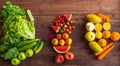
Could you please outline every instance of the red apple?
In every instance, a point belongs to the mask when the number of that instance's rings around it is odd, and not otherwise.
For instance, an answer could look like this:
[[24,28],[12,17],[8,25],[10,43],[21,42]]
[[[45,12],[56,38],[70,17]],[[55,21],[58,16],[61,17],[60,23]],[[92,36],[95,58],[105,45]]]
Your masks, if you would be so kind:
[[68,53],[64,53],[66,54],[64,55],[66,60],[70,61],[74,59],[74,54],[71,52],[66,52]]
[[55,60],[58,64],[62,64],[64,62],[64,58],[62,54],[58,54],[57,56],[56,54]]

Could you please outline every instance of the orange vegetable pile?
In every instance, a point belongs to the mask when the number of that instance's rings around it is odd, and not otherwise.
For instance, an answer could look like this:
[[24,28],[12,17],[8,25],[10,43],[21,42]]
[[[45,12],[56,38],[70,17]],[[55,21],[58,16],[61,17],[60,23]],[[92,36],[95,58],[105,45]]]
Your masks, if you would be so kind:
[[106,15],[105,15],[102,13],[98,13],[98,15],[101,19],[107,21],[105,22],[110,22],[110,17]]

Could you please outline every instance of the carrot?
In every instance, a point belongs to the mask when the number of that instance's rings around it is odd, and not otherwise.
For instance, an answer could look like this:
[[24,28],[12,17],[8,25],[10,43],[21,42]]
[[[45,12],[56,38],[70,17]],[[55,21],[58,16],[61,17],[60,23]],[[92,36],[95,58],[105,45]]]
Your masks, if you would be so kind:
[[103,16],[103,20],[106,20],[106,16],[104,14]]
[[110,22],[110,17],[106,15],[105,15],[102,13],[98,13],[98,15],[99,17],[107,22]]
[[107,49],[113,45],[113,43],[110,43],[105,46],[103,48],[102,52],[94,52],[94,55],[97,56],[99,55]]
[[98,15],[100,18],[103,14],[102,13],[98,13]]
[[101,13],[98,13],[98,15],[101,19],[105,19],[103,17],[105,16]]
[[113,45],[110,47],[97,57],[98,60],[102,60],[111,50],[116,46],[114,45]]
[[106,22],[110,22],[110,17],[106,16]]

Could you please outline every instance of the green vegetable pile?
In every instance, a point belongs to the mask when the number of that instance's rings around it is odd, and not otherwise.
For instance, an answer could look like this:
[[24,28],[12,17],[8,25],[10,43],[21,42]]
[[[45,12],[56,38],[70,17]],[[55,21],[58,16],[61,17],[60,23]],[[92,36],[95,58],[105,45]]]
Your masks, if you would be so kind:
[[35,32],[34,23],[35,22],[26,20],[26,11],[18,6],[13,5],[9,2],[7,2],[3,7],[3,9],[1,15],[4,21],[3,26],[4,33],[4,37],[2,39],[2,43],[7,44],[11,44],[18,43],[24,40],[29,39],[34,39],[35,37]]
[[[20,52],[24,52],[29,49],[36,49],[35,52],[37,51],[37,53],[40,51],[41,47],[37,45],[39,45],[40,43],[38,42],[43,42],[39,39],[36,39],[35,36],[34,18],[33,17],[30,10],[28,10],[26,11],[25,9],[21,8],[18,6],[14,5],[10,2],[6,2],[3,6],[0,15],[2,17],[3,21],[3,25],[2,27],[4,32],[4,36],[1,39],[1,43],[0,47],[1,57],[2,57],[6,60],[11,60],[13,58],[17,57]],[[30,19],[31,20],[27,20],[26,13],[27,13]],[[37,49],[36,47],[37,46]]]

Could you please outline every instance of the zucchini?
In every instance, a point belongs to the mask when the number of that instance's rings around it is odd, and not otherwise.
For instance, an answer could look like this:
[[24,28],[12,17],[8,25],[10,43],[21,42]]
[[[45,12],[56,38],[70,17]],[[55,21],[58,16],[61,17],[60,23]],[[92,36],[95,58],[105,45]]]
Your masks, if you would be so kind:
[[24,45],[28,44],[38,41],[40,39],[32,39],[30,40],[24,41],[18,44],[17,46],[18,48],[21,47],[26,46]]
[[33,48],[36,44],[36,42],[32,42],[34,43],[27,44],[22,47],[20,47],[19,46],[18,51],[24,51],[28,49]]

